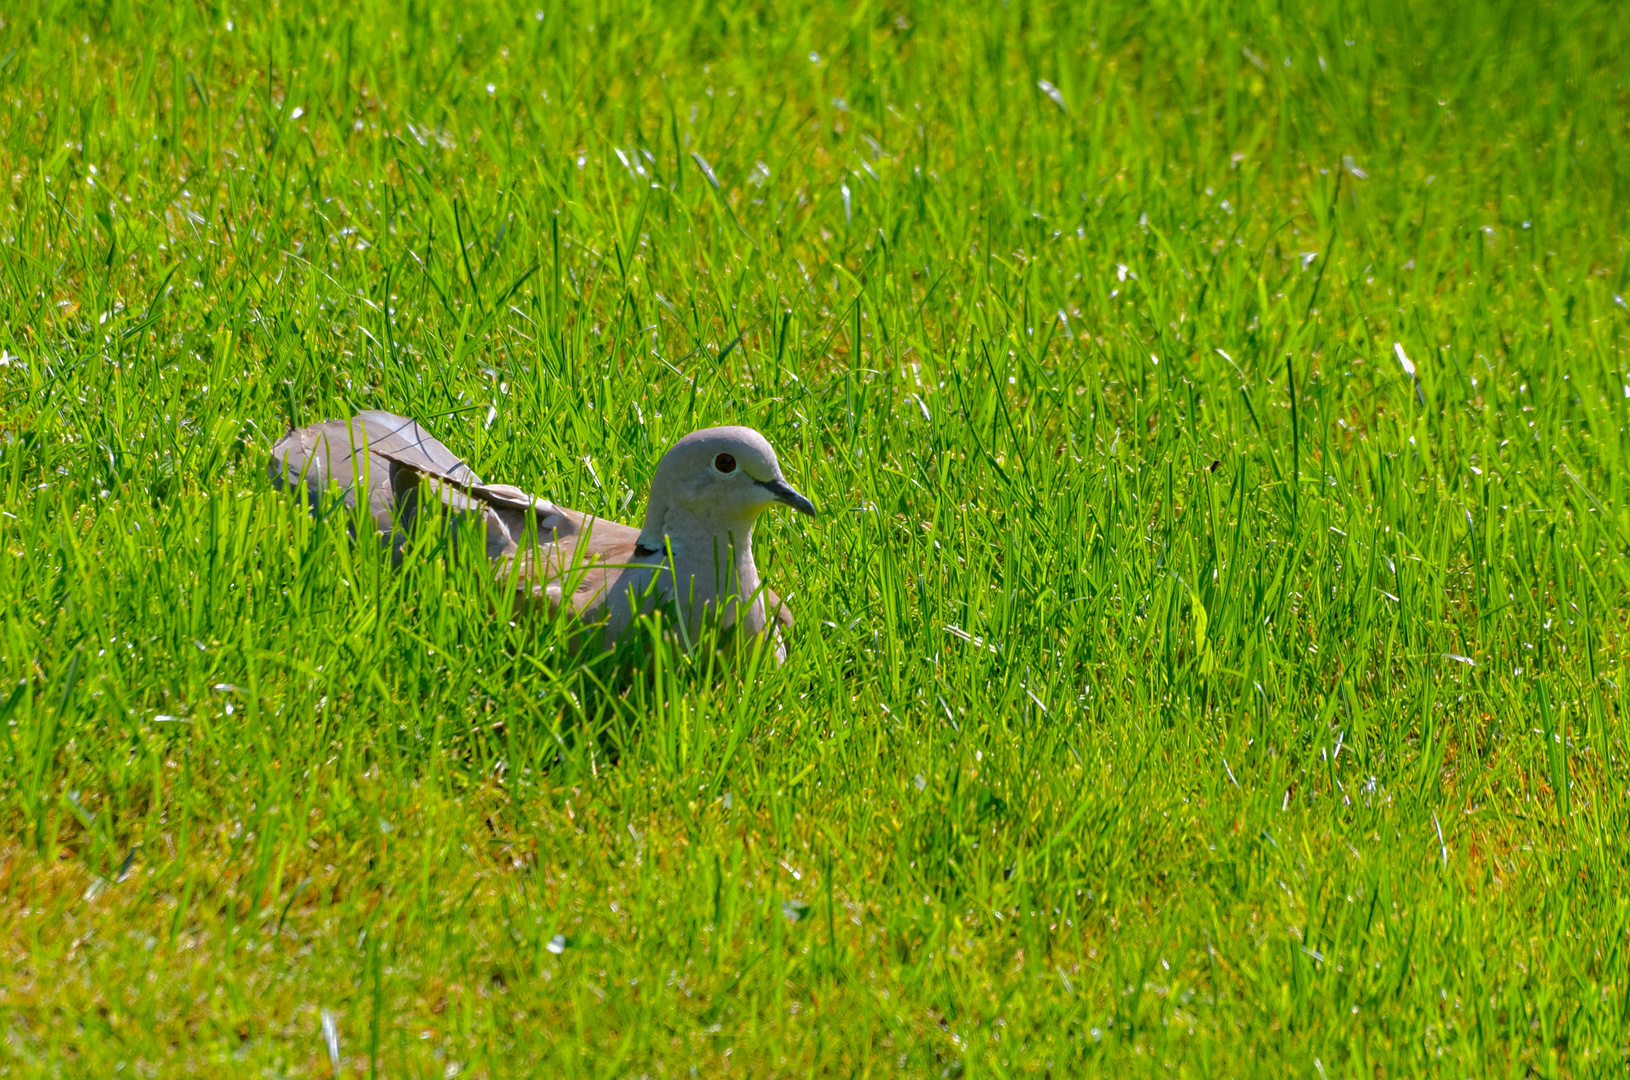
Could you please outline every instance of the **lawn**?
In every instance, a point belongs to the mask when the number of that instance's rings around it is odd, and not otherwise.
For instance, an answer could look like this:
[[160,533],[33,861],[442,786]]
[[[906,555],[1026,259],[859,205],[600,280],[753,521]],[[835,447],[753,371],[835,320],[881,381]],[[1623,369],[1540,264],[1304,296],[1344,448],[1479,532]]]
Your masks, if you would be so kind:
[[[1618,1075],[1630,1058],[1630,783],[1626,622],[1630,583],[1630,11],[1613,2],[1270,3],[721,5],[14,0],[0,26],[0,1074],[21,1076],[1498,1077]],[[415,415],[485,476],[635,524],[662,450],[693,427],[740,422],[763,430],[820,517],[770,514],[759,529],[759,565],[798,617],[785,666],[651,645],[639,663],[572,653],[561,622],[498,619],[485,566],[421,546],[399,568],[270,488],[266,453],[287,428],[372,407]]]

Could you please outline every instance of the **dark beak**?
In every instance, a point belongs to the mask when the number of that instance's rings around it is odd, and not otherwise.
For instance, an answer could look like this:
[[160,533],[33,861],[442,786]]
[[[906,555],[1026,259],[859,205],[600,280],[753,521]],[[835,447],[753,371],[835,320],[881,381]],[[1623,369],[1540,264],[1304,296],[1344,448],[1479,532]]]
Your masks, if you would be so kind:
[[768,490],[777,501],[809,516],[815,516],[816,510],[811,501],[796,491],[782,479],[766,481],[755,481],[762,487]]

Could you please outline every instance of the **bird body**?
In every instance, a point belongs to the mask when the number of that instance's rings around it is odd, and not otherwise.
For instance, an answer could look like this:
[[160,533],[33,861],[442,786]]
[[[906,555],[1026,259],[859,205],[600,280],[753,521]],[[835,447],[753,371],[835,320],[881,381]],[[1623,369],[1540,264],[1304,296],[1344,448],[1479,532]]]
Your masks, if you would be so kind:
[[275,487],[302,488],[314,514],[332,485],[340,488],[347,508],[364,499],[379,536],[399,562],[431,497],[457,544],[478,528],[496,574],[515,583],[519,610],[553,612],[565,606],[585,622],[602,627],[606,645],[618,639],[637,615],[661,606],[677,612],[688,641],[695,641],[708,617],[751,638],[770,630],[774,655],[785,657],[781,631],[793,623],[789,607],[760,581],[752,550],[753,526],[760,512],[778,503],[812,515],[815,507],[786,483],[771,445],[758,432],[742,427],[709,428],[687,435],[665,454],[654,477],[645,522],[640,529],[562,507],[510,485],[489,484],[412,419],[381,411],[366,411],[347,421],[328,421],[291,431],[273,447],[269,469]]

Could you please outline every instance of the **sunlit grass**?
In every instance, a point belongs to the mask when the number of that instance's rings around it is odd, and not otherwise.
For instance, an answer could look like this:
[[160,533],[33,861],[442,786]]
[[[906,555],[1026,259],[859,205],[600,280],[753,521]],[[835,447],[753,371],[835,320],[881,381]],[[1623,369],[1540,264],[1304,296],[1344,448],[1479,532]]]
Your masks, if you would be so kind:
[[[1007,6],[502,8],[483,2],[218,8],[28,2],[0,17],[0,476],[1,853],[0,1060],[17,1074],[290,1075],[504,1076],[741,1075],[1604,1075],[1630,1055],[1624,691],[1630,292],[1630,21],[1616,5]],[[484,569],[424,551],[399,570],[269,489],[264,458],[285,427],[366,408],[414,414],[487,477],[631,522],[663,448],[695,426],[760,427],[822,518],[766,518],[758,561],[800,620],[784,669],[648,649],[641,675],[572,655],[563,626],[498,622]]]

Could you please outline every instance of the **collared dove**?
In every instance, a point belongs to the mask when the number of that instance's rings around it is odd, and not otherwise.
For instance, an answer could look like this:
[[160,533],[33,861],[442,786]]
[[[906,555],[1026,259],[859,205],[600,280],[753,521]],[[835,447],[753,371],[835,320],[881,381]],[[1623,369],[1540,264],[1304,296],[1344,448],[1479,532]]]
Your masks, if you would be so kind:
[[587,622],[604,624],[604,643],[614,642],[639,612],[673,604],[683,616],[687,640],[694,640],[711,611],[724,627],[737,627],[751,637],[770,629],[774,656],[785,658],[780,630],[792,624],[791,610],[759,580],[752,550],[752,530],[759,513],[778,503],[813,516],[814,505],[785,481],[773,449],[761,434],[747,427],[713,427],[687,434],[664,455],[655,474],[643,527],[639,529],[557,506],[510,485],[488,484],[414,420],[382,411],[364,411],[349,421],[330,421],[291,431],[273,447],[268,471],[277,488],[302,486],[314,514],[331,484],[340,487],[346,507],[354,508],[365,485],[368,510],[382,539],[398,562],[414,528],[424,488],[440,500],[456,542],[461,533],[483,528],[486,552],[499,574],[516,580],[521,609],[566,606]]

